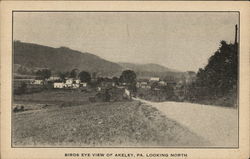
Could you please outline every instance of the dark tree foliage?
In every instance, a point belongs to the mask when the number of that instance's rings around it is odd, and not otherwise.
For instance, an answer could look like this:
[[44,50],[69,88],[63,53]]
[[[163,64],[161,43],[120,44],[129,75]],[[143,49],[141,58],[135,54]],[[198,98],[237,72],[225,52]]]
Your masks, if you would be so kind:
[[131,83],[129,86],[128,84],[128,89],[133,92],[136,93],[137,91],[136,82]]
[[136,85],[136,73],[134,71],[130,70],[126,70],[124,71],[123,71],[119,79],[119,81],[123,83],[127,83],[128,87],[128,89],[132,91],[133,92],[137,92]]
[[91,76],[89,72],[83,71],[81,72],[80,72],[78,76],[82,82],[85,82],[89,83],[91,80]]
[[49,78],[51,75],[51,70],[47,69],[41,69],[43,70],[38,70],[36,73],[36,74],[39,78],[44,80]]
[[239,44],[228,44],[224,41],[221,41],[221,45],[219,49],[216,51],[214,55],[210,57],[207,66],[206,65],[204,69],[199,69],[199,70],[197,74],[197,79],[195,85],[199,88],[198,92],[200,96],[220,96],[224,95],[235,87],[236,87],[237,83],[238,75],[238,54],[237,45]]
[[19,94],[21,94],[26,93],[27,89],[27,84],[24,82],[22,82],[20,86],[18,88],[16,93]]
[[70,73],[68,72],[59,72],[58,74],[60,78],[63,82],[65,81],[66,77],[69,77]]
[[135,82],[136,80],[136,73],[134,71],[130,70],[126,70],[124,71],[123,71],[121,75],[119,80],[121,81],[119,82],[131,84]]
[[77,69],[73,69],[70,73],[70,77],[72,78],[76,78],[78,76],[79,70]]
[[156,82],[155,82],[151,84],[151,90],[153,90],[158,87],[158,83]]
[[117,77],[113,77],[112,80],[114,83],[118,85],[119,83],[119,78]]
[[102,77],[98,77],[97,80],[98,85],[99,84],[104,81],[104,78]]
[[26,67],[20,66],[17,71],[18,73],[23,74],[29,74],[29,71],[25,68]]

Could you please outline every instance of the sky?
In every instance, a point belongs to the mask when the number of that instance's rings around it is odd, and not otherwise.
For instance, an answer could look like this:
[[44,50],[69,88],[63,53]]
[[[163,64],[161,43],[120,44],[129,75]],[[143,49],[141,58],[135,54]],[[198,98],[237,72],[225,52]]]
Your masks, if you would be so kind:
[[149,63],[159,64],[175,70],[184,71],[196,71],[206,65],[210,56],[219,48],[221,39],[230,42],[234,42],[235,37],[235,25],[238,24],[238,12],[14,12],[13,21],[13,39],[17,40],[49,46],[57,48],[63,46],[83,52],[88,52],[110,61],[115,62],[126,62],[142,64]]

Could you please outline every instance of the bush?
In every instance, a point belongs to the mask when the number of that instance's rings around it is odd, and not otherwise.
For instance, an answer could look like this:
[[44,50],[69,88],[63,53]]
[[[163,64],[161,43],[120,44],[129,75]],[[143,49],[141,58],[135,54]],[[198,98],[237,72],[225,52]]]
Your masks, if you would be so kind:
[[19,87],[15,90],[14,91],[15,94],[23,94],[27,92],[27,84],[24,82],[22,82]]
[[24,106],[16,106],[13,110],[14,113],[24,111]]

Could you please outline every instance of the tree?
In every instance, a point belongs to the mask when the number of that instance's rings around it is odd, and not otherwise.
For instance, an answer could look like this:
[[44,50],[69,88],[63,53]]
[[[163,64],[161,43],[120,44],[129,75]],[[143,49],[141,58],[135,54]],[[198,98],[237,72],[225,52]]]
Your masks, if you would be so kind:
[[119,82],[119,78],[117,77],[113,77],[112,80],[117,86]]
[[23,74],[28,74],[29,73],[27,69],[25,67],[21,66],[20,66],[17,71],[18,73]]
[[124,71],[123,71],[121,75],[119,80],[121,81],[119,82],[126,83],[127,83],[128,87],[128,89],[132,91],[133,92],[137,92],[136,85],[136,73],[134,71],[130,70],[126,70]]
[[88,84],[91,80],[91,76],[90,73],[86,72],[87,71],[83,71],[81,72],[80,72],[78,76],[82,82],[87,82]]
[[104,78],[102,77],[98,77],[97,80],[98,85],[99,84],[103,82],[104,80]]
[[21,94],[26,93],[27,89],[27,84],[24,82],[23,81],[19,87],[18,86],[17,94]]
[[238,69],[238,56],[237,43],[233,44],[229,44],[228,45],[226,41],[222,41],[221,40],[219,49],[209,58],[208,63],[205,67],[204,69],[199,69],[198,73],[197,74],[197,79],[195,84],[198,89],[199,95],[204,97],[207,96],[222,96],[229,92],[231,90],[237,85]]
[[75,68],[76,69],[73,69],[70,73],[70,77],[72,78],[76,78],[78,75],[79,70]]
[[58,74],[61,80],[64,81],[65,81],[66,77],[70,77],[69,76],[70,73],[68,72],[59,72]]
[[157,82],[153,82],[151,85],[151,90],[153,90],[158,87],[158,83]]
[[136,82],[136,73],[134,71],[130,70],[127,70],[123,71],[121,75],[119,80],[121,81],[119,82],[131,84]]
[[38,70],[36,73],[36,75],[40,78],[44,80],[49,78],[51,75],[51,70],[47,69],[41,69],[43,70]]

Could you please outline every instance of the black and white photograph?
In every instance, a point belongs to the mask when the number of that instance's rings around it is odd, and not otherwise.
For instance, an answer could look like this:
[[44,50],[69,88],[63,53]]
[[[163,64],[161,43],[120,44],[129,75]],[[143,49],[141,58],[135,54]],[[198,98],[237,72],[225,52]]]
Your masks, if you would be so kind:
[[235,11],[12,11],[12,93],[11,116],[11,147],[16,148],[59,148],[64,147],[71,148],[122,148],[239,148],[239,93],[240,21],[239,12]]

